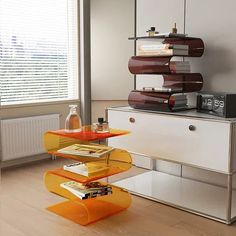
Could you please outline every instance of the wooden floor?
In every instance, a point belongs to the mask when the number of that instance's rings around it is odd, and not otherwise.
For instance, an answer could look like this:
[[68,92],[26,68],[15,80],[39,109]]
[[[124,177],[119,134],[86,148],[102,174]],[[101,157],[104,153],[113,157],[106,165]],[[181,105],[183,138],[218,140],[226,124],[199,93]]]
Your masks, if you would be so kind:
[[[58,167],[69,161],[61,159],[54,161],[47,160],[28,165],[23,166],[2,171],[1,192],[0,236],[96,236],[94,235],[105,236],[121,235],[150,236],[154,235],[167,236],[189,236],[193,235],[198,236],[236,236],[236,224],[229,226],[188,213],[160,204],[134,196],[132,206],[127,210],[98,222],[85,227],[74,223],[45,210],[47,206],[52,205],[63,200],[58,196],[54,195],[46,191],[43,182],[43,175],[45,171],[51,168]],[[133,168],[130,172],[112,178],[112,182],[116,179],[137,173],[137,169]]]

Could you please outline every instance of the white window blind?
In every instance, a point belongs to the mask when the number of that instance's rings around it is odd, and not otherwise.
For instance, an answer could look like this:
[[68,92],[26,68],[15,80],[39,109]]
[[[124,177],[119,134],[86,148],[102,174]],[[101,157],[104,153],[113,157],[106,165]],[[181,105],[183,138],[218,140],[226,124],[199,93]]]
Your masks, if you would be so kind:
[[27,103],[44,102],[64,100],[78,99],[78,39],[77,0],[0,0],[0,71],[1,93],[1,105],[23,104]]

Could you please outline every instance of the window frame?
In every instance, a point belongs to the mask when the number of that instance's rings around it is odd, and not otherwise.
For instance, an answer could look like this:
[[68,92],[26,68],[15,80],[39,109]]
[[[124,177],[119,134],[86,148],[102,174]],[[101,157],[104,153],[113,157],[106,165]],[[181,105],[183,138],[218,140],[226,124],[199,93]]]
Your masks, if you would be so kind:
[[74,99],[60,99],[52,101],[45,101],[39,100],[36,102],[32,102],[22,103],[16,104],[18,103],[12,104],[2,104],[0,95],[0,108],[3,109],[20,108],[36,106],[51,105],[63,104],[74,103],[80,104],[81,91],[80,72],[81,67],[80,62],[80,0],[75,0],[76,4],[76,14],[77,40],[76,51],[77,49],[77,63],[76,67],[77,77],[77,90],[78,98]]

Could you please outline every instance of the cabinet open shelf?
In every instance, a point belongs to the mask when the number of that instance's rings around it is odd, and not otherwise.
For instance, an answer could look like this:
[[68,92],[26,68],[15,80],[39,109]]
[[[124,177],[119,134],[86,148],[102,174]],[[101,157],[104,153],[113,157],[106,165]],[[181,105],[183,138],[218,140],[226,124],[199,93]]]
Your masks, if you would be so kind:
[[[225,223],[226,215],[227,189],[228,188],[209,184],[193,180],[156,171],[150,171],[145,173],[128,178],[114,183],[115,185],[120,186],[137,195],[142,196],[146,198],[152,199],[159,202],[192,212],[198,212],[199,215],[206,215],[210,218],[218,219],[217,220]],[[232,216],[236,216],[236,190],[233,190]]]
[[48,210],[82,225],[86,225],[108,216],[112,215],[129,207],[131,203],[131,198],[129,193],[121,188],[112,186],[112,194],[97,197],[84,200],[81,200],[69,191],[61,187],[60,184],[70,181],[75,181],[84,184],[128,170],[132,165],[132,160],[130,155],[127,151],[119,149],[112,149],[107,153],[99,157],[76,155],[61,153],[61,149],[66,148],[74,144],[91,145],[94,147],[106,147],[102,145],[91,143],[90,142],[126,134],[130,133],[124,130],[110,129],[109,133],[98,134],[92,131],[92,126],[87,126],[82,128],[82,131],[77,133],[67,133],[63,130],[49,131],[44,136],[45,147],[48,153],[58,156],[75,160],[84,163],[84,166],[93,165],[93,167],[98,167],[98,170],[103,170],[100,172],[96,172],[91,175],[86,176],[67,171],[62,168],[47,171],[44,177],[45,187],[51,192],[61,196],[67,199],[67,201],[57,204],[47,208]]

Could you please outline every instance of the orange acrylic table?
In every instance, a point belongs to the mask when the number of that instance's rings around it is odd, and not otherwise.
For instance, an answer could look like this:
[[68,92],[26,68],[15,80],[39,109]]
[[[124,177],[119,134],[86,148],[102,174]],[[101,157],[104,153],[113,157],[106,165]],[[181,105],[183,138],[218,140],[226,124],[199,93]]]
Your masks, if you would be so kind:
[[82,128],[81,132],[70,134],[65,132],[64,130],[52,131],[47,132],[44,136],[45,147],[49,153],[54,155],[72,159],[86,163],[92,163],[101,166],[107,167],[105,171],[88,177],[67,171],[62,168],[47,171],[44,177],[45,185],[49,191],[63,197],[68,200],[49,207],[47,209],[57,214],[82,225],[86,225],[126,209],[131,205],[131,196],[127,191],[121,188],[111,185],[112,189],[112,194],[84,200],[81,200],[73,194],[60,186],[60,184],[71,180],[82,183],[86,183],[110,176],[128,170],[132,165],[132,160],[130,155],[126,150],[115,149],[110,153],[100,158],[85,157],[76,155],[69,155],[56,152],[60,149],[76,143],[88,143],[91,141],[99,140],[120,135],[128,134],[130,132],[115,129],[111,129],[110,133],[98,134],[92,132],[90,125]]

